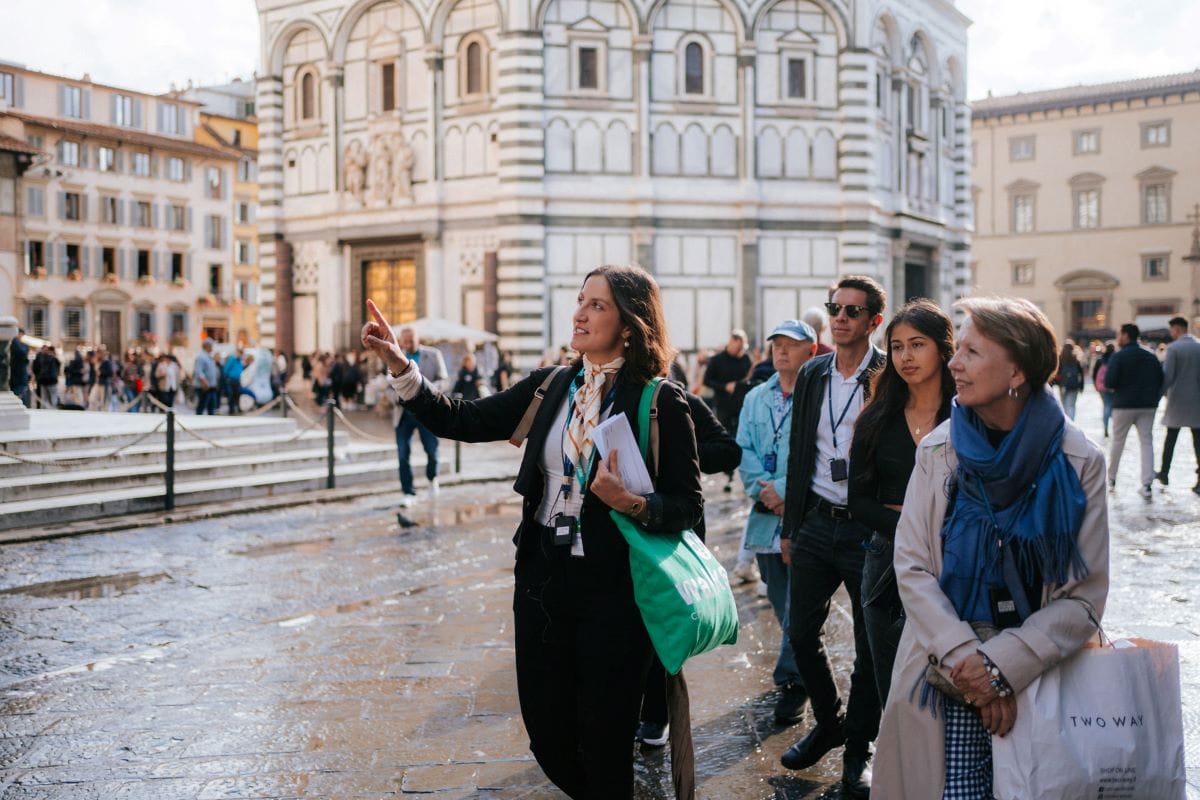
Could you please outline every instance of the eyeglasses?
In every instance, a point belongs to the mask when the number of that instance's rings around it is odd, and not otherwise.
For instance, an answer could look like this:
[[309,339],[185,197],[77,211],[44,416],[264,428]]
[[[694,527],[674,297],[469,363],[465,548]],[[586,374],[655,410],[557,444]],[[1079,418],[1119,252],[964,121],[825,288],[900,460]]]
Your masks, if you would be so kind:
[[844,305],[831,302],[827,302],[824,307],[831,318],[835,318],[844,310],[848,319],[855,319],[865,312],[870,313],[869,307],[861,305]]

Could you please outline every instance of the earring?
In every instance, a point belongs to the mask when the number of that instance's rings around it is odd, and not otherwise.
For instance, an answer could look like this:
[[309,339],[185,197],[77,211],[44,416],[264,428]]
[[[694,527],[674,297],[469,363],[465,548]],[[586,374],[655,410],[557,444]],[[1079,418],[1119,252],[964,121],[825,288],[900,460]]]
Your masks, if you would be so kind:
[[628,349],[630,346],[630,342],[629,338],[625,338],[624,341],[624,348]]
[[1010,398],[1017,399],[1018,395],[1017,388],[1010,386],[1008,390],[1008,394]]

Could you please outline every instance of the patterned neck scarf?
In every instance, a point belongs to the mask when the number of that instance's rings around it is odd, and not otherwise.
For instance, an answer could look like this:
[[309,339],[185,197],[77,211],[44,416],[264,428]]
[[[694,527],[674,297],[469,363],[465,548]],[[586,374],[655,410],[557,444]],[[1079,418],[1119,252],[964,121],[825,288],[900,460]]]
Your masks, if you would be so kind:
[[603,365],[595,365],[584,355],[582,372],[576,381],[583,381],[575,393],[573,408],[567,427],[567,437],[564,447],[564,454],[574,465],[577,473],[586,471],[593,452],[592,432],[600,420],[606,376],[618,373],[625,362],[625,357],[619,357]]

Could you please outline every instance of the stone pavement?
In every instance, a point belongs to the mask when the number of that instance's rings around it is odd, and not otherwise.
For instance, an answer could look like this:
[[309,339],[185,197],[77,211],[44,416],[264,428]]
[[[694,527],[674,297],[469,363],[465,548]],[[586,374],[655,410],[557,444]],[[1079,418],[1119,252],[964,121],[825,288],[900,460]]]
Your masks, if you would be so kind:
[[[511,640],[511,535],[520,509],[507,483],[453,486],[411,513],[418,527],[398,528],[394,492],[325,505],[307,505],[60,540],[14,544],[0,549],[0,798],[325,798],[427,796],[437,798],[560,798],[530,758],[516,703]],[[770,671],[779,635],[768,607],[748,587],[737,591],[742,623],[740,641],[689,663],[701,798],[836,798],[839,763],[833,755],[813,770],[794,775],[778,766],[778,757],[810,724],[780,730],[771,723]],[[1189,491],[1195,460],[1182,442],[1172,486],[1146,501],[1136,495],[1136,442],[1131,442],[1111,505],[1113,581],[1105,625],[1111,635],[1147,635],[1180,643],[1189,763],[1200,757],[1196,734],[1200,711],[1200,627],[1196,615],[1200,499]],[[710,539],[720,559],[731,564],[745,512],[744,499],[708,482]],[[847,597],[837,595],[826,639],[843,687],[852,658]],[[640,753],[638,798],[670,798],[668,763],[661,751]],[[1089,393],[1080,400],[1081,425],[1098,435],[1098,401]]]

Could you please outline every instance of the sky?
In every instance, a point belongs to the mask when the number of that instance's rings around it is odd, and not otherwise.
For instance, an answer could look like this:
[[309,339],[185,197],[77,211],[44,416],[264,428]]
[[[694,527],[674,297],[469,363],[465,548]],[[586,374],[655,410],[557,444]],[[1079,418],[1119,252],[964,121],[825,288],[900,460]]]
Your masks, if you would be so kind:
[[[249,77],[258,66],[259,34],[254,0],[5,0],[4,24],[0,26],[0,59],[51,73],[77,77],[88,72],[94,81],[159,94],[174,85],[224,83],[235,77]],[[1200,50],[1194,44],[1200,29],[1200,3],[1195,0],[957,0],[957,7],[974,21],[969,33],[968,84],[970,98],[1018,92],[1189,71],[1200,68]]]

